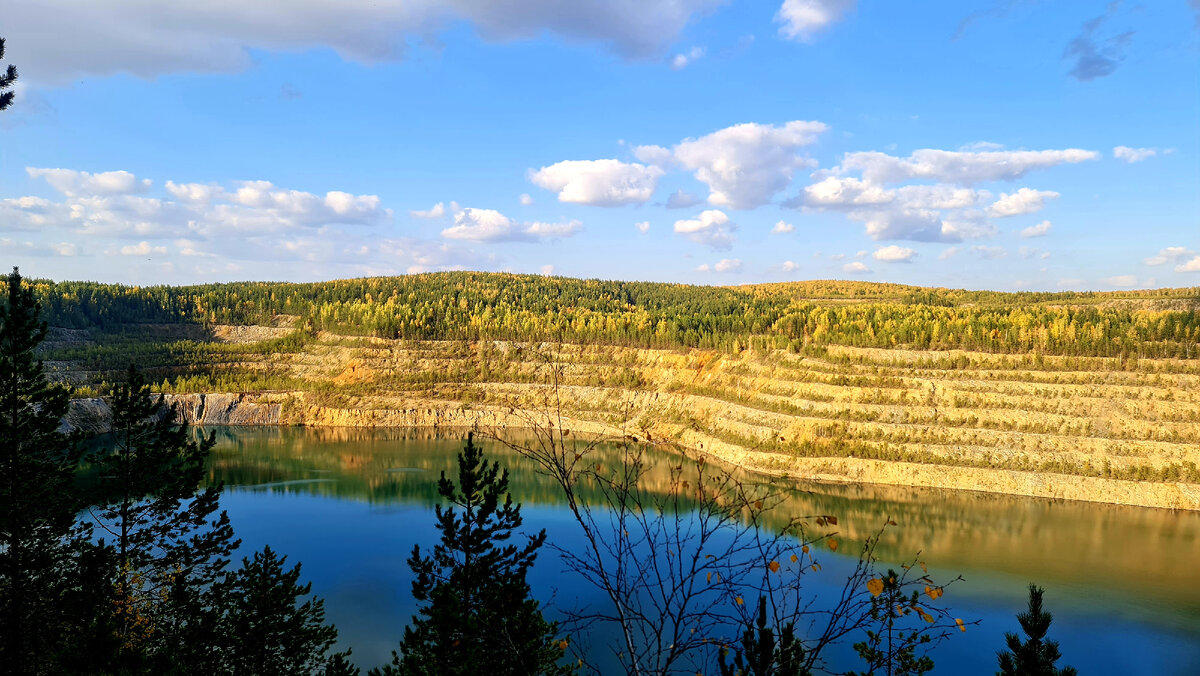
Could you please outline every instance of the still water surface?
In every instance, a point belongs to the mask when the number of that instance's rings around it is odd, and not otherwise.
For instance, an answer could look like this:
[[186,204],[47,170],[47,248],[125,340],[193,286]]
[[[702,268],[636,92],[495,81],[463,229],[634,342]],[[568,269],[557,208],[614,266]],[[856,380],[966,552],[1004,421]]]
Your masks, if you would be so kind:
[[[937,648],[935,674],[992,674],[1005,631],[1019,631],[1014,616],[1024,605],[1029,581],[1047,587],[1046,606],[1055,614],[1050,637],[1059,641],[1065,660],[1084,674],[1200,675],[1200,514],[923,489],[799,483],[780,513],[837,515],[839,537],[848,545],[874,532],[888,517],[896,521],[876,552],[885,566],[911,560],[919,550],[939,579],[961,574],[966,580],[945,597],[957,616],[982,622]],[[219,428],[209,476],[227,484],[222,500],[246,553],[267,544],[303,564],[303,575],[326,601],[327,616],[340,630],[340,645],[353,647],[355,661],[364,667],[387,662],[414,610],[406,561],[414,544],[429,547],[436,541],[432,509],[438,498],[434,483],[443,469],[452,474],[463,439],[458,434],[423,430],[371,430],[276,428]],[[513,496],[522,503],[527,530],[546,529],[550,541],[569,548],[580,538],[551,481],[537,474],[530,463],[501,445],[484,441],[486,453],[510,468]],[[537,597],[561,608],[598,599],[565,572],[553,553],[544,550],[529,580]],[[842,546],[842,554],[824,553],[813,591],[834,587],[849,569],[855,546]],[[849,647],[839,653],[848,660]]]

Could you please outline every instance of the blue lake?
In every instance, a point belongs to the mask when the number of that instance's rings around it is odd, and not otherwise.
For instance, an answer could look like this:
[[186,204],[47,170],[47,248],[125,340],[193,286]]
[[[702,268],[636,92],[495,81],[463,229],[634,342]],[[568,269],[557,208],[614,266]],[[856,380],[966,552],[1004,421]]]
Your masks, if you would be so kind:
[[[876,552],[884,566],[911,560],[919,552],[937,577],[964,576],[944,599],[957,616],[981,622],[938,646],[933,654],[936,674],[992,674],[1005,631],[1019,631],[1014,615],[1024,607],[1030,581],[1046,588],[1046,606],[1055,614],[1050,638],[1059,641],[1065,662],[1085,674],[1195,675],[1200,672],[1200,514],[959,492],[799,483],[781,508],[792,514],[837,514],[842,549],[822,554],[823,570],[811,574],[813,594],[839,586],[853,565],[858,543],[890,517],[899,524],[886,533]],[[353,647],[355,662],[365,667],[387,662],[415,608],[410,592],[411,575],[405,562],[415,544],[426,547],[436,542],[433,515],[439,472],[453,469],[464,438],[459,434],[424,430],[367,430],[280,428],[219,428],[209,476],[226,484],[222,500],[246,553],[267,544],[303,564],[303,576],[326,602],[328,619],[339,627],[341,646]],[[497,443],[484,441],[486,453],[510,468],[513,496],[523,504],[526,530],[547,529],[548,540],[566,549],[583,542],[579,529],[562,503],[557,485],[535,471],[532,463]],[[544,549],[530,579],[536,596],[550,607],[548,613],[601,599],[565,569],[554,552]],[[832,653],[840,669],[858,668],[847,645]]]

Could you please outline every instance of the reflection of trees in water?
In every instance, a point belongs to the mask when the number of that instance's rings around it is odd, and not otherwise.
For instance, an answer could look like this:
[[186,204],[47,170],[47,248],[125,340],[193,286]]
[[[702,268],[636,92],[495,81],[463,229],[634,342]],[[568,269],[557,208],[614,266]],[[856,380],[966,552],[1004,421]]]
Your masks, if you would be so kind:
[[[900,525],[887,531],[875,552],[882,561],[898,562],[919,550],[930,564],[946,570],[1007,574],[1023,580],[1097,587],[1125,584],[1139,599],[1156,599],[1189,608],[1194,617],[1200,612],[1200,514],[1194,513],[915,488],[794,482],[796,486],[767,517],[768,525],[777,526],[798,515],[837,514],[839,537],[859,543],[889,517]],[[424,429],[292,428],[217,428],[217,444],[208,478],[224,480],[231,491],[272,484],[259,490],[317,495],[379,503],[434,503],[437,499],[435,481],[441,471],[451,469],[466,432]],[[483,440],[488,456],[510,468],[513,497],[529,505],[562,505],[563,496],[555,483],[538,474],[531,461],[499,443]],[[642,484],[650,491],[668,491],[673,481],[669,462],[659,462],[647,469]],[[615,457],[620,449],[613,445],[598,448],[598,458]]]

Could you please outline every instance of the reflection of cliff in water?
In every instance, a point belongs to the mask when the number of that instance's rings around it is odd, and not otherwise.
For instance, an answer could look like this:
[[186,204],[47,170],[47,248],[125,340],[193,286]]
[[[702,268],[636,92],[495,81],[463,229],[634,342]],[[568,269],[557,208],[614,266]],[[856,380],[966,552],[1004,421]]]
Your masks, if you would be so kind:
[[[1200,513],[1045,500],[980,493],[863,485],[841,485],[794,482],[772,514],[780,525],[793,516],[837,515],[836,530],[844,540],[859,542],[890,518],[899,524],[887,532],[877,552],[882,561],[899,562],[921,551],[924,559],[942,570],[965,574],[1002,574],[1047,585],[1093,586],[1097,591],[1117,587],[1144,601],[1167,600],[1200,623]],[[224,481],[230,490],[267,490],[321,495],[380,503],[434,503],[437,499],[435,482],[442,470],[453,470],[466,433],[428,430],[325,428],[217,428],[218,445],[208,476]],[[499,443],[483,439],[487,455],[510,469],[510,486],[516,499],[528,505],[559,505],[563,498],[552,481],[536,472],[532,463]],[[676,479],[669,467],[680,464],[672,453],[656,453],[662,458],[647,470],[644,486],[654,492],[668,491]],[[611,464],[621,451],[613,445],[597,448],[595,461]],[[841,551],[856,555],[858,549],[846,541]]]

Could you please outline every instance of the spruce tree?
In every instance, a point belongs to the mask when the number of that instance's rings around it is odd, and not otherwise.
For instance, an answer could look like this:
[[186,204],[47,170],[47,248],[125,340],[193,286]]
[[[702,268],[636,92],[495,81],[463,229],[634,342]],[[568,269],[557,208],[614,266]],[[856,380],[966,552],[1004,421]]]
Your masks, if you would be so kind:
[[451,506],[434,508],[441,540],[428,557],[416,545],[408,562],[416,577],[412,586],[414,597],[423,604],[405,632],[399,653],[394,653],[393,664],[376,673],[388,675],[464,675],[486,673],[498,676],[571,673],[571,669],[558,665],[567,642],[555,640],[557,625],[544,620],[537,601],[531,598],[526,576],[546,538],[544,529],[520,545],[507,543],[522,524],[519,505],[514,504],[508,490],[508,471],[485,459],[469,435],[465,448],[458,456],[458,482],[457,486],[442,472],[437,491]]
[[1044,589],[1030,583],[1028,607],[1026,611],[1018,614],[1017,619],[1028,640],[1023,642],[1015,633],[1006,633],[1005,638],[1008,649],[997,653],[1000,670],[996,676],[1074,676],[1078,673],[1071,667],[1055,668],[1055,663],[1061,656],[1057,642],[1046,640],[1046,635],[1052,620],[1052,614],[1043,610],[1042,603]]
[[49,383],[34,352],[47,334],[47,325],[39,319],[40,307],[16,268],[6,278],[6,293],[0,306],[0,661],[11,673],[32,674],[53,671],[52,656],[67,640],[73,621],[67,603],[72,591],[72,570],[84,533],[74,522],[81,504],[74,488],[74,475],[80,456],[76,439],[59,432],[60,421],[69,408],[69,387]]
[[766,597],[760,596],[757,612],[757,620],[753,626],[746,626],[740,647],[731,663],[726,663],[726,655],[730,648],[721,648],[719,656],[719,666],[722,676],[812,676],[810,672],[802,666],[805,653],[802,645],[795,635],[793,623],[784,624],[777,641],[773,629],[768,627]]
[[[16,82],[18,75],[16,67],[10,64],[4,72],[0,73],[0,112],[10,107],[15,97],[15,93],[7,90]],[[4,58],[5,48],[5,40],[0,37],[0,59]]]
[[208,455],[214,443],[213,435],[192,440],[187,424],[177,425],[175,408],[166,406],[162,396],[153,397],[141,373],[131,365],[124,382],[117,385],[112,396],[111,450],[93,459],[98,478],[92,502],[92,515],[102,536],[101,543],[112,548],[112,625],[119,644],[118,664],[125,669],[137,669],[169,659],[183,641],[215,643],[209,629],[196,634],[197,627],[211,621],[203,612],[213,601],[204,599],[226,566],[230,552],[237,546],[226,512],[216,516],[221,485],[200,488]]
[[299,584],[301,564],[285,570],[286,556],[280,557],[269,546],[242,561],[242,568],[228,576],[222,588],[224,630],[229,634],[224,669],[235,676],[268,674],[280,676],[305,676],[316,673],[353,675],[359,671],[348,663],[349,652],[326,656],[337,637],[337,629],[324,623],[324,602],[319,597],[300,601],[311,593],[311,583]]

